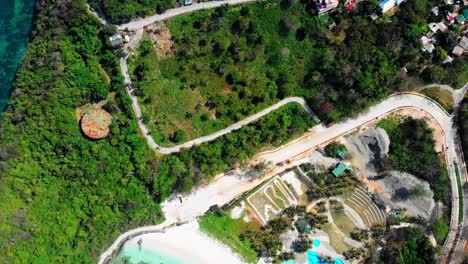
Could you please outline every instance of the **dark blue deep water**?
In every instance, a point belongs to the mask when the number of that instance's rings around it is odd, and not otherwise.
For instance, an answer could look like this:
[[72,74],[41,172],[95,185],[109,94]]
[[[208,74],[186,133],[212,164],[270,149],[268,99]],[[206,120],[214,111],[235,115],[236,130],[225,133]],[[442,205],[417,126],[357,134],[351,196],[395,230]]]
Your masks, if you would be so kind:
[[34,0],[0,0],[0,117],[9,99],[12,85],[16,72],[26,49],[33,21],[34,5]]

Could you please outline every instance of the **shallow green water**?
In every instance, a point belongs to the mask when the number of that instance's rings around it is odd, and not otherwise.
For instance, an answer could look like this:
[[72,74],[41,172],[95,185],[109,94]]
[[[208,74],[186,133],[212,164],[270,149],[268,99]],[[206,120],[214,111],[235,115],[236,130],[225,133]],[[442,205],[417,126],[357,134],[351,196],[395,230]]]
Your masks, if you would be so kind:
[[32,21],[34,10],[34,0],[0,0],[0,116],[8,101],[10,94],[11,88],[17,69],[26,50],[28,39],[32,25]]
[[171,256],[165,256],[157,252],[147,249],[142,246],[141,251],[137,244],[133,242],[134,243],[129,243],[125,244],[118,256],[110,264],[143,264],[141,263],[150,264],[184,264],[175,257]]

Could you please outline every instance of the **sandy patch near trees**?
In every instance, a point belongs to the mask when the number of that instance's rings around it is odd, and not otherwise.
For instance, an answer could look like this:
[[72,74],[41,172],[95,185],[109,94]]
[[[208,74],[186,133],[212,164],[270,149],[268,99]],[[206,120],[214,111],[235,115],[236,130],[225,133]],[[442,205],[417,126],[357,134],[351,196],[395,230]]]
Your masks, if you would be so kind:
[[172,56],[175,54],[175,50],[170,32],[166,24],[162,22],[158,22],[147,27],[147,30],[151,39],[158,58],[162,60]]

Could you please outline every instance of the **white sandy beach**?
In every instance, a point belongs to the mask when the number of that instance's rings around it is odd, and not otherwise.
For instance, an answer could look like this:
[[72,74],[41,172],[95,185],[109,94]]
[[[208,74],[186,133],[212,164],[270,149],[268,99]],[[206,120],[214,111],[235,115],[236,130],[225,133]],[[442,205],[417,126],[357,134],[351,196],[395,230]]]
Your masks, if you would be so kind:
[[176,226],[168,229],[163,233],[151,233],[138,236],[128,241],[125,245],[134,245],[141,239],[142,241],[141,246],[142,250],[151,250],[157,252],[162,255],[175,258],[182,263],[198,264],[215,263],[219,263],[234,264],[243,263],[238,255],[236,254],[228,247],[202,233],[199,228],[198,222],[195,220],[180,226]]

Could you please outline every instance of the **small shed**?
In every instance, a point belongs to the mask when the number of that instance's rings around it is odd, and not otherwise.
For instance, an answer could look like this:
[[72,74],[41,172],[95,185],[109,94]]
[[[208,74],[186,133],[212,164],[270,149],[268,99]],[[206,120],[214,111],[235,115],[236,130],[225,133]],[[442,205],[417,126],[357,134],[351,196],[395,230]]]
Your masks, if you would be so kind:
[[311,231],[311,225],[304,219],[299,219],[296,224],[297,230],[301,233],[306,233]]
[[121,35],[117,34],[114,35],[110,37],[109,38],[110,43],[112,48],[119,48],[123,46],[123,40]]
[[332,174],[336,177],[338,177],[344,173],[348,168],[349,167],[342,163],[340,163],[332,170]]
[[443,64],[448,64],[453,62],[454,58],[450,57],[452,56],[446,55],[448,56],[444,59]]

